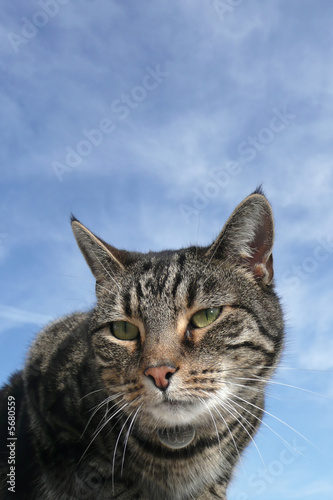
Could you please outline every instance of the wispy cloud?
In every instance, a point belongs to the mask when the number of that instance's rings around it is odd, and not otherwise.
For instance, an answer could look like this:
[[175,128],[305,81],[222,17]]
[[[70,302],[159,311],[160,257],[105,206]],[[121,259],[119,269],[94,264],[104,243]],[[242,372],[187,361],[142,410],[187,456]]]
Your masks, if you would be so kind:
[[50,322],[53,318],[49,316],[20,309],[20,308],[11,307],[4,304],[0,304],[0,318],[8,320],[14,324],[32,324],[42,326],[46,323]]

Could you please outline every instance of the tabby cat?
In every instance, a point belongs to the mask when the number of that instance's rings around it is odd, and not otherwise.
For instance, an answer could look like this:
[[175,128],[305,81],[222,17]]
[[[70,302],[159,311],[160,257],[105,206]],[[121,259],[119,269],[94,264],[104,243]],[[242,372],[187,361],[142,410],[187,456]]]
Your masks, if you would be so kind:
[[271,207],[261,190],[257,190],[237,207],[212,245],[157,252],[139,253],[116,249],[97,237],[73,217],[72,228],[79,247],[96,280],[97,305],[90,312],[73,314],[53,322],[38,335],[31,348],[23,371],[13,375],[1,393],[1,497],[35,500],[87,500],[91,499],[148,500],[226,499],[226,490],[240,454],[256,433],[263,414],[265,385],[277,365],[283,345],[283,321],[278,296],[274,293],[272,251],[274,228]]

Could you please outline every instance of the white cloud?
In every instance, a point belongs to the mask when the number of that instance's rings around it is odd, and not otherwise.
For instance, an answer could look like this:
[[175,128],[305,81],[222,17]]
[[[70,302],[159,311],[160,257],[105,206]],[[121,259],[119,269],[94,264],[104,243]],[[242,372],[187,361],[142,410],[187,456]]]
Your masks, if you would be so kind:
[[33,324],[41,326],[48,322],[52,320],[52,316],[42,315],[44,314],[35,313],[31,311],[23,310],[19,308],[11,307],[4,304],[0,304],[0,316],[4,321],[9,320],[11,325],[18,324]]
[[325,480],[321,480],[315,481],[308,483],[304,486],[299,488],[297,492],[295,492],[291,498],[300,499],[304,499],[308,498],[312,499],[316,498],[329,498],[329,496],[322,497],[324,495],[333,495],[333,481],[328,478]]

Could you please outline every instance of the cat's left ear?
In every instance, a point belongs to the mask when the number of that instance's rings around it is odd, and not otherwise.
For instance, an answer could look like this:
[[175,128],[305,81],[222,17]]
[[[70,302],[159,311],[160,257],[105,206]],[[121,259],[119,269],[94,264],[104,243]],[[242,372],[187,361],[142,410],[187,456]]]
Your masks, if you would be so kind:
[[97,282],[100,282],[124,270],[125,268],[126,257],[128,252],[114,248],[95,235],[73,216],[72,216],[71,221],[72,229],[78,245]]
[[264,285],[269,285],[273,279],[273,260],[272,251],[274,240],[274,224],[272,210],[268,201],[261,191],[261,189],[247,197],[234,211],[217,238],[209,248],[206,256],[213,259],[229,260],[233,263],[248,267],[256,278]]

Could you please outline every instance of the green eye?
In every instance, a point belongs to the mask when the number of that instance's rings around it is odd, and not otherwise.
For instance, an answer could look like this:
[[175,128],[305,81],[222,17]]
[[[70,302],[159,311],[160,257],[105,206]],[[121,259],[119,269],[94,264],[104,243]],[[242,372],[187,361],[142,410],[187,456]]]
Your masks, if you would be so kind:
[[128,322],[124,321],[115,321],[110,324],[110,329],[113,335],[117,338],[121,340],[135,340],[139,335],[139,329],[134,325]]
[[220,307],[217,307],[213,308],[209,308],[200,310],[192,316],[190,323],[192,327],[197,328],[202,328],[207,326],[214,322],[217,319],[221,312],[222,308]]

